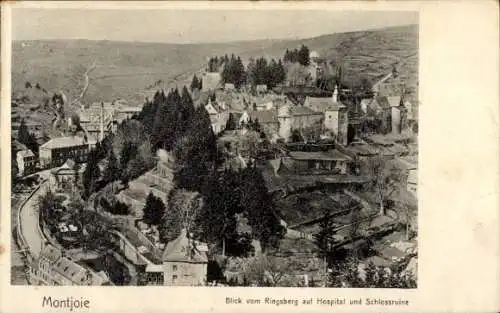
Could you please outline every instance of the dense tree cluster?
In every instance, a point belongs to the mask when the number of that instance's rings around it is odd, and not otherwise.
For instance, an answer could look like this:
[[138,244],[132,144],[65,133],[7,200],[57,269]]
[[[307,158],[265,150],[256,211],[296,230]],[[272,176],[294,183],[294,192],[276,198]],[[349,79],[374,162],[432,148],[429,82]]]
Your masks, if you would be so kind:
[[197,77],[198,76],[194,75],[190,85],[190,90],[192,91],[196,90],[194,89],[201,90],[202,88],[202,79]]
[[231,255],[246,253],[251,249],[249,245],[249,237],[238,232],[238,226],[241,221],[237,217],[238,215],[245,218],[251,229],[252,238],[259,240],[263,249],[277,246],[284,235],[284,228],[280,225],[280,221],[274,214],[274,208],[260,171],[252,165],[239,172],[228,170],[220,172],[207,183],[201,192],[205,198],[204,208],[199,213],[196,223],[199,227],[199,236],[221,248],[223,253]]
[[218,152],[216,142],[216,137],[212,130],[210,119],[207,112],[203,106],[199,106],[195,111],[191,122],[187,123],[188,127],[184,135],[179,138],[173,148],[173,154],[177,164],[174,179],[175,185],[179,188],[195,191],[199,191],[201,186],[216,169],[218,158]]
[[[88,199],[92,193],[97,191],[106,184],[112,183],[120,178],[119,171],[118,172],[119,167],[117,163],[116,155],[113,151],[113,142],[115,139],[115,135],[109,133],[103,140],[102,142],[97,142],[96,146],[89,153],[87,160],[87,164],[84,171],[82,181],[83,189],[83,193],[82,195],[83,199]],[[106,166],[102,172],[99,165],[102,160],[106,159]]]
[[389,268],[386,268],[382,266],[376,266],[372,263],[368,263],[362,275],[358,266],[359,262],[354,259],[349,259],[343,262],[339,262],[335,263],[328,278],[326,286],[329,287],[372,288],[416,288],[417,286],[415,278],[408,273],[404,273],[404,267],[393,266]]
[[119,125],[116,134],[113,138],[112,144],[112,148],[117,158],[119,157],[119,175],[114,179],[120,179],[124,185],[127,185],[129,180],[137,177],[153,167],[154,165],[153,153],[150,141],[149,136],[141,122],[134,120],[126,120]]
[[36,155],[38,155],[39,151],[38,150],[39,146],[36,140],[36,136],[32,133],[30,133],[24,120],[25,119],[22,119],[20,125],[18,133],[18,138],[19,142],[23,144]]
[[237,57],[233,54],[229,60],[225,63],[221,75],[222,81],[225,83],[230,83],[234,84],[237,89],[243,84],[244,84],[246,79],[245,68],[241,59],[239,56]]
[[101,198],[100,200],[100,204],[103,209],[108,212],[115,215],[127,215],[131,213],[128,205],[122,202],[118,201],[116,201],[112,204],[108,202],[105,198]]
[[[220,245],[229,253],[246,249],[249,239],[243,235],[237,233],[237,222],[236,215],[241,213],[247,218],[252,230],[253,237],[260,240],[263,247],[275,246],[283,236],[284,232],[278,220],[273,213],[265,183],[259,170],[254,165],[239,173],[229,171],[221,172],[216,170],[221,162],[217,146],[216,137],[213,132],[208,114],[203,106],[195,110],[188,92],[184,89],[181,97],[175,90],[166,96],[162,93],[157,93],[149,107],[144,109],[140,118],[148,121],[148,115],[143,112],[155,109],[159,111],[155,117],[152,130],[153,141],[157,148],[162,148],[172,152],[176,163],[174,174],[174,180],[175,190],[181,190],[200,193],[204,200],[202,208],[197,210],[196,227],[198,236],[203,240]],[[177,219],[175,210],[167,215],[160,227],[166,230],[175,231],[173,225]],[[166,239],[174,235],[168,235],[168,231],[160,231]],[[165,122],[160,123],[162,117],[166,117]]]
[[264,251],[267,247],[277,247],[279,241],[283,238],[285,230],[280,223],[280,221],[274,213],[273,203],[268,192],[265,181],[260,170],[254,165],[251,164],[241,172],[239,189],[240,191],[240,205],[245,208],[245,215],[248,219],[248,223],[252,228],[252,233],[255,239],[259,240]]
[[222,65],[226,64],[229,62],[229,58],[227,54],[224,56],[219,56],[211,57],[208,62],[208,72],[219,72],[220,69]]
[[92,149],[89,153],[87,161],[87,165],[83,174],[82,183],[84,188],[82,197],[87,200],[90,196],[90,195],[98,190],[98,183],[100,179],[101,175],[101,171],[98,165],[99,160],[98,156],[97,149]]
[[[257,59],[250,58],[246,71],[240,56],[235,56],[233,53],[229,58],[226,54],[224,57],[213,57],[209,59],[208,68],[210,72],[221,72],[222,82],[234,84],[236,88],[238,88],[245,83],[249,83],[254,87],[261,84],[265,85],[269,88],[272,88],[286,80],[286,73],[285,68],[281,59],[277,61],[273,59],[269,61],[262,57]],[[192,91],[195,88],[201,89],[201,80],[198,80],[195,75],[190,86]]]
[[247,75],[249,82],[252,86],[261,85],[261,84],[265,85],[270,89],[281,83],[285,81],[286,77],[286,72],[283,64],[280,58],[277,63],[273,58],[269,63],[265,58],[261,57],[256,60],[250,58],[247,70]]
[[[253,165],[240,172],[226,171],[218,171],[222,160],[218,150],[216,137],[212,130],[211,123],[208,113],[202,105],[195,109],[188,89],[184,87],[180,93],[176,88],[167,94],[160,90],[156,93],[152,101],[148,101],[136,119],[127,120],[120,124],[114,137],[108,142],[103,142],[90,153],[88,164],[83,179],[84,187],[84,195],[87,199],[97,189],[101,174],[97,163],[106,158],[103,180],[110,183],[120,180],[126,184],[128,180],[142,174],[148,167],[145,158],[151,158],[152,152],[160,148],[169,151],[175,159],[174,176],[174,188],[168,198],[168,212],[163,201],[150,193],[146,200],[143,218],[145,223],[158,226],[161,240],[166,242],[175,238],[182,228],[187,228],[200,239],[221,248],[228,255],[244,255],[251,250],[251,236],[238,231],[239,221],[237,216],[243,216],[251,228],[252,237],[261,241],[263,248],[275,246],[284,235],[284,230],[276,217],[261,172]],[[107,210],[119,214],[125,212],[125,207],[109,205]]]
[[308,47],[304,45],[301,45],[300,49],[289,50],[287,49],[285,53],[283,58],[284,62],[297,63],[299,63],[304,66],[308,66],[310,63],[309,54],[310,52]]
[[182,228],[191,234],[196,230],[197,226],[195,222],[199,213],[203,206],[203,197],[197,192],[188,191],[184,189],[173,189],[169,194],[167,202],[168,204],[168,212],[164,216],[159,228],[160,237],[163,242],[167,242],[176,238],[180,233]]
[[154,96],[152,101],[145,104],[138,118],[144,126],[146,132],[151,138],[152,151],[155,151],[160,148],[171,151],[176,141],[181,138],[188,127],[192,119],[195,112],[192,98],[189,93],[188,89],[184,86],[181,92],[177,89],[171,90],[167,95],[162,91],[158,91]]

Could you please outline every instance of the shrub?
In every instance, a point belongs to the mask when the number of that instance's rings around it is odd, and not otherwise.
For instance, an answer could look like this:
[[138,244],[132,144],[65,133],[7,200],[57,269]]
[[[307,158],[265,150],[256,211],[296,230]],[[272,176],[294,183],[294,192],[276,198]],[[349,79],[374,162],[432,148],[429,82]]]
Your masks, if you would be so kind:
[[104,210],[112,214],[117,215],[127,215],[130,213],[130,209],[128,205],[122,202],[118,201],[116,201],[112,206],[106,199],[102,198],[101,197],[100,203]]

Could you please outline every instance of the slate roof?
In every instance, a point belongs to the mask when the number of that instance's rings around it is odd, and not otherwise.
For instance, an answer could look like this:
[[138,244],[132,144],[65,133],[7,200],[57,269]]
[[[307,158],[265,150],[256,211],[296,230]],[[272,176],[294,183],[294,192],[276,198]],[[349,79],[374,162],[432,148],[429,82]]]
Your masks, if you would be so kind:
[[53,149],[69,147],[83,145],[85,145],[84,139],[81,137],[73,136],[75,137],[63,137],[55,138],[51,140],[40,146],[41,149]]
[[22,158],[29,157],[33,157],[34,155],[34,154],[31,150],[27,149],[29,150],[22,150],[17,152],[17,156],[21,156]]
[[51,245],[46,245],[48,246],[43,247],[42,252],[41,250],[40,256],[46,258],[51,262],[55,262],[60,258],[62,257],[62,254],[60,250]]
[[41,252],[41,256],[47,258],[51,264],[50,270],[52,275],[56,278],[61,276],[79,285],[101,285],[108,282],[108,278],[87,269],[68,258],[62,256],[62,251],[51,245],[46,245]]
[[260,110],[256,110],[254,111],[250,111],[248,112],[249,116],[252,120],[253,121],[258,120],[259,124],[279,123],[278,118],[277,111],[275,110],[264,110],[258,111]]
[[408,170],[417,169],[417,165],[414,163],[409,162],[406,160],[402,158],[394,158],[396,159],[392,160],[393,164],[397,166],[397,167],[401,169]]
[[193,240],[188,240],[187,233],[185,229],[183,229],[178,237],[174,240],[168,243],[166,247],[162,258],[164,262],[175,262],[198,263],[207,263],[208,259],[206,253],[206,252],[199,250]]
[[392,247],[389,246],[381,250],[380,252],[382,256],[383,257],[390,260],[391,259],[394,257],[399,258],[403,258],[407,255],[404,252],[396,248]]
[[290,114],[293,116],[310,115],[321,115],[324,113],[315,111],[307,107],[303,106],[292,106],[290,110]]
[[340,161],[347,161],[352,159],[348,156],[336,150],[329,150],[325,152],[303,152],[301,151],[289,152],[290,157],[296,160],[311,160]]
[[390,107],[396,107],[400,106],[401,102],[401,96],[397,95],[393,96],[386,96],[388,104],[389,102]]
[[138,106],[137,107],[127,106],[122,106],[116,111],[120,112],[133,113],[138,113],[142,111],[142,107]]
[[365,156],[371,156],[375,155],[379,153],[379,149],[376,148],[367,144],[352,144],[345,148],[346,149],[358,155]]
[[333,102],[333,99],[330,97],[313,97],[307,96],[305,102],[304,101],[304,106],[309,108],[317,112],[321,112],[323,113],[328,110],[333,111],[337,111],[341,108],[346,106],[340,102]]
[[[56,175],[63,172],[74,172],[76,163],[74,160],[70,159],[68,159],[62,166],[55,168],[54,167],[51,171],[52,174]],[[78,172],[82,173],[83,172],[85,171],[86,164],[82,164],[80,167]]]

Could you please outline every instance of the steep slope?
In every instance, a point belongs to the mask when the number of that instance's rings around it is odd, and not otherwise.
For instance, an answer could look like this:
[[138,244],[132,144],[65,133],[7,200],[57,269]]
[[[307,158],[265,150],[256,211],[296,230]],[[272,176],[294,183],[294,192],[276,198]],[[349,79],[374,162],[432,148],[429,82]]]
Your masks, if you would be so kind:
[[[348,81],[355,81],[366,76],[372,83],[391,71],[393,63],[398,65],[401,77],[416,91],[418,76],[418,26],[413,25],[375,30],[339,33],[300,40],[265,40],[216,44],[194,44],[178,45],[174,44],[73,40],[13,42],[12,61],[12,83],[13,93],[20,95],[26,92],[25,82],[30,81],[33,86],[37,83],[51,96],[55,92],[63,92],[68,99],[65,110],[68,117],[76,109],[76,105],[67,105],[81,94],[86,83],[85,72],[95,64],[95,68],[89,73],[89,85],[82,98],[82,102],[108,101],[119,98],[125,99],[132,104],[142,103],[156,88],[169,88],[189,83],[193,73],[202,69],[206,66],[207,57],[233,53],[241,56],[245,61],[249,56],[257,57],[262,56],[277,58],[282,57],[286,49],[293,49],[303,44],[338,64],[342,65],[344,78]],[[40,112],[45,116],[51,112]]]
[[[393,27],[381,29],[331,34],[302,40],[280,42],[261,50],[262,54],[270,58],[282,57],[285,50],[297,48],[302,44],[306,45],[312,50],[342,66],[344,79],[350,82],[359,81],[363,76],[373,82],[391,72],[393,63],[397,67],[401,77],[415,92],[418,80],[418,25],[408,25],[410,26]],[[249,53],[243,56],[250,57]]]

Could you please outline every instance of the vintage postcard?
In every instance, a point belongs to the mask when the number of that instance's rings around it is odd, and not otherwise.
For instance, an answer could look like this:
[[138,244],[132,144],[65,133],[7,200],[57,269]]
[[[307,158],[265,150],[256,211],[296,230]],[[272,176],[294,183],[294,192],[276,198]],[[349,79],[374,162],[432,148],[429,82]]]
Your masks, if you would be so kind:
[[395,1],[386,6],[379,3],[283,3],[44,2],[3,3],[2,10],[2,206],[1,312],[53,312],[274,311],[351,311],[446,312],[499,310],[498,169],[498,66],[498,10],[498,3],[433,5],[425,3]]

